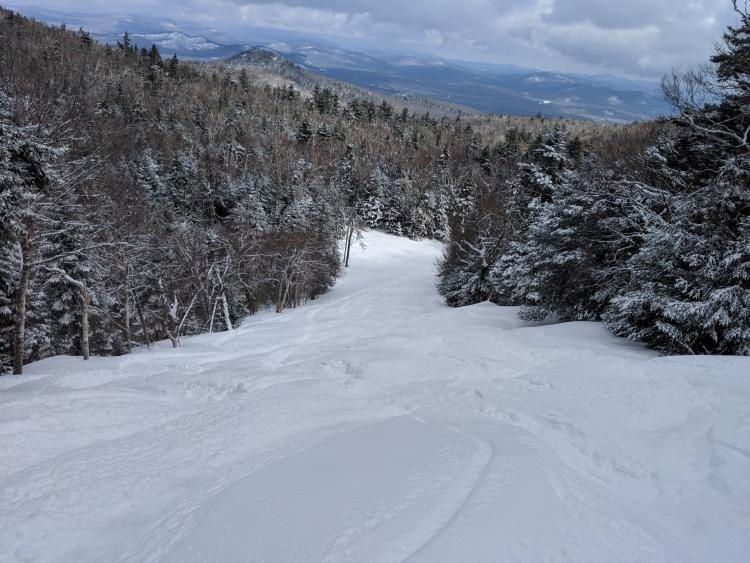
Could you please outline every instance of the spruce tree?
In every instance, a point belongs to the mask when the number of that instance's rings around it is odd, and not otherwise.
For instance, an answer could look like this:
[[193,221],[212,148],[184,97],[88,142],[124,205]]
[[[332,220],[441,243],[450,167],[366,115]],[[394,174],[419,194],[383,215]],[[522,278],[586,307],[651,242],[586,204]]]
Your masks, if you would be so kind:
[[[680,177],[681,190],[675,192],[667,209],[650,209],[651,221],[642,248],[627,263],[633,274],[630,285],[613,300],[607,319],[615,332],[639,340],[670,353],[750,354],[750,146],[747,141],[750,130],[750,62],[750,17],[734,3],[741,25],[729,28],[712,61],[713,66],[708,75],[701,76],[691,73],[681,77],[674,76],[665,82],[665,92],[681,111],[675,122],[683,125],[674,142],[676,158],[665,162],[662,175],[668,178]],[[709,102],[702,108],[694,104],[696,89],[707,89],[704,97]]]

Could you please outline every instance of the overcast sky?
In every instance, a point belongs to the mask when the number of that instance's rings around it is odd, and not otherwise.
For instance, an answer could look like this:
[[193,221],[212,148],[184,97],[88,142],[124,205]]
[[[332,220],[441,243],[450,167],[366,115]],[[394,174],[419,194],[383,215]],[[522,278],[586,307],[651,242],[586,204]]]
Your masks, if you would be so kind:
[[257,0],[15,0],[10,3],[19,8],[28,5],[59,10],[131,13],[175,18],[176,22],[187,19],[242,39],[243,26],[265,27],[340,38],[348,45],[381,46],[491,62],[523,64],[547,69],[590,71],[655,78],[671,68],[694,65],[705,61],[726,25],[735,21],[729,0],[368,0],[284,0],[277,2]]

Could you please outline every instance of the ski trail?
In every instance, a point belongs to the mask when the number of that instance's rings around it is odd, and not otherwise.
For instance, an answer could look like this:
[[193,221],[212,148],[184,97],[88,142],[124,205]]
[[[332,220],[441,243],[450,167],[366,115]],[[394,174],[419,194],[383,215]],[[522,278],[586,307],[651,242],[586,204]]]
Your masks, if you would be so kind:
[[121,358],[52,358],[28,366],[26,376],[0,378],[0,561],[76,562],[126,561],[453,562],[457,561],[679,563],[745,562],[750,551],[750,358],[663,358],[610,335],[596,322],[531,327],[516,320],[516,310],[484,303],[460,309],[446,308],[435,291],[433,273],[440,246],[368,232],[366,251],[353,253],[351,266],[328,295],[279,315],[264,312],[245,320],[234,331],[185,338],[179,350],[163,342]]

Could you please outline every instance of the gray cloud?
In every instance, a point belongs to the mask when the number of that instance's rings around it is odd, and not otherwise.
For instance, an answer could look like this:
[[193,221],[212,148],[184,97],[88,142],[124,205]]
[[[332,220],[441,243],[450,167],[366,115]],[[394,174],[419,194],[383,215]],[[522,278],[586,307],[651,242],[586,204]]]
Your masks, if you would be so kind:
[[553,9],[543,17],[544,24],[539,31],[546,33],[545,44],[570,59],[600,66],[609,66],[632,73],[650,75],[659,74],[674,66],[689,66],[705,61],[725,27],[734,20],[730,2],[726,0],[708,0],[679,2],[643,0],[631,0],[627,2],[598,2],[594,0],[555,0]]
[[363,41],[369,44],[436,52],[443,55],[478,59],[503,63],[510,62],[564,70],[586,70],[655,77],[675,66],[689,66],[705,61],[726,25],[734,21],[730,0],[461,0],[253,0],[28,0],[33,4],[56,9],[86,9],[92,11],[134,11],[189,19],[239,36],[247,26],[276,28],[338,37],[350,41]]
[[634,0],[614,2],[603,2],[595,0],[555,0],[551,12],[545,16],[545,21],[571,24],[588,21],[600,28],[613,29],[640,27],[662,21],[666,18],[679,13],[687,3],[647,0]]

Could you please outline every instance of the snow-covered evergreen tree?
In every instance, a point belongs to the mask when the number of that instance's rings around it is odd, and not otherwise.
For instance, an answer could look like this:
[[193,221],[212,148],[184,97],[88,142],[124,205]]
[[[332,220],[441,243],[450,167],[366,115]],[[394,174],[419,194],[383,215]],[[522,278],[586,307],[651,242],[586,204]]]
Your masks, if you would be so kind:
[[5,280],[0,287],[3,293],[0,297],[0,331],[6,334],[12,333],[12,346],[5,344],[0,350],[3,362],[7,362],[9,350],[13,352],[13,371],[20,374],[29,347],[37,346],[45,348],[46,338],[38,338],[29,321],[30,304],[37,302],[32,282],[40,267],[40,253],[50,245],[48,233],[53,226],[56,207],[50,203],[56,199],[53,189],[54,174],[49,165],[56,155],[55,151],[36,138],[37,126],[18,126],[14,120],[14,101],[0,89],[0,267]]
[[[565,308],[569,302],[572,307],[575,299],[562,295],[567,291],[573,291],[578,280],[568,279],[584,260],[583,252],[575,235],[574,226],[581,221],[579,216],[590,203],[581,192],[577,174],[572,170],[572,163],[568,153],[568,136],[564,129],[556,127],[542,135],[530,149],[527,161],[520,164],[520,175],[510,182],[512,213],[516,214],[523,229],[507,242],[506,250],[495,263],[493,272],[498,294],[510,295],[513,302],[537,307],[538,314],[542,315]],[[570,312],[575,319],[586,314],[585,307],[576,313]],[[581,290],[591,292],[590,284]]]
[[[465,236],[460,239],[452,240],[446,244],[441,259],[438,264],[438,290],[450,306],[463,306],[496,299],[494,281],[492,277],[492,270],[502,244],[501,240],[489,225],[482,225],[468,240]],[[491,221],[488,217],[484,221]]]
[[[674,76],[665,83],[666,94],[682,112],[676,120],[684,125],[675,140],[675,157],[663,167],[662,175],[670,180],[679,175],[688,176],[666,209],[652,209],[648,232],[641,250],[627,262],[632,274],[631,283],[613,301],[608,320],[614,331],[671,353],[750,354],[750,145],[748,141],[750,134],[750,64],[747,57],[750,44],[750,16],[735,4],[741,25],[730,28],[712,61],[713,68],[701,77],[691,73],[683,77]],[[696,92],[702,89],[709,103],[702,107],[695,105]]]
[[750,188],[750,160],[743,154],[719,164],[718,175],[694,191],[686,191],[675,195],[666,218],[653,209],[642,248],[626,263],[631,275],[628,285],[613,300],[606,317],[614,332],[644,342],[670,353],[713,353],[750,354]]

